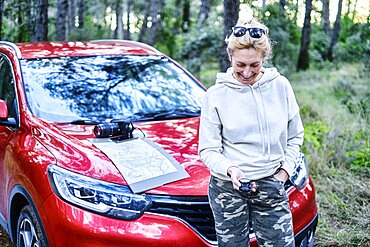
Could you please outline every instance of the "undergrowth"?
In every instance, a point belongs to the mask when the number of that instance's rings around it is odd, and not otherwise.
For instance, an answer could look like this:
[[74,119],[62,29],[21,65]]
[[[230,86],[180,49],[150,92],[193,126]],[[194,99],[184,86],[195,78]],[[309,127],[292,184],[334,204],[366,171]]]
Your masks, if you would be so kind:
[[319,210],[319,220],[315,246],[369,246],[370,242],[370,161],[369,121],[370,117],[370,82],[368,69],[362,64],[347,64],[340,67],[320,71],[314,70],[292,74],[290,78],[296,93],[297,99],[301,107],[301,113],[305,128],[305,142],[303,148],[309,163],[310,172],[316,186],[317,202]]

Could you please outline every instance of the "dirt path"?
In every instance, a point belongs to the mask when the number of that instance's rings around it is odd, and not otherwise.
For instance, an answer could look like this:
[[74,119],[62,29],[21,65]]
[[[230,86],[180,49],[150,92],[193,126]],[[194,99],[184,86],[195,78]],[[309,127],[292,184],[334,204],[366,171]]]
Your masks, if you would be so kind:
[[0,246],[3,247],[15,247],[15,245],[11,243],[10,239],[8,235],[2,227],[0,225]]

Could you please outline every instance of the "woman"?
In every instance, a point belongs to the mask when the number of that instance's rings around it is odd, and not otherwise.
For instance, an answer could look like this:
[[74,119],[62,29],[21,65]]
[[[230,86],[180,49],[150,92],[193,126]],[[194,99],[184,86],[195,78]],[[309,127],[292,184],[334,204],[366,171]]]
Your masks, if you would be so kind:
[[[292,173],[294,166],[294,161],[298,154],[303,141],[303,127],[294,93],[289,81],[274,68],[264,68],[263,64],[271,55],[271,44],[268,34],[268,27],[255,20],[234,27],[230,36],[226,39],[227,45],[227,50],[232,66],[226,73],[218,73],[215,85],[208,89],[202,107],[199,142],[199,153],[202,160],[212,173],[209,186],[209,199],[214,216],[217,238],[219,246],[249,246],[249,231],[252,226],[259,246],[294,246],[294,237],[291,214],[286,193],[284,189],[284,183]],[[252,187],[250,191],[240,191],[240,179],[247,179],[252,181]]]

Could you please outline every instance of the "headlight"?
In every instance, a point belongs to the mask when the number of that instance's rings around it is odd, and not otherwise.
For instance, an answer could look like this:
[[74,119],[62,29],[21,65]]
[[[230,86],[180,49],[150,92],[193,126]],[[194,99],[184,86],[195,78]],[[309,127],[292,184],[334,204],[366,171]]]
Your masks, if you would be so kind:
[[133,194],[127,186],[110,183],[95,179],[72,172],[54,165],[49,165],[48,170],[49,180],[55,193],[64,200],[74,205],[88,210],[100,214],[110,217],[127,220],[131,220],[136,219],[142,215],[151,205],[151,200],[145,195]]

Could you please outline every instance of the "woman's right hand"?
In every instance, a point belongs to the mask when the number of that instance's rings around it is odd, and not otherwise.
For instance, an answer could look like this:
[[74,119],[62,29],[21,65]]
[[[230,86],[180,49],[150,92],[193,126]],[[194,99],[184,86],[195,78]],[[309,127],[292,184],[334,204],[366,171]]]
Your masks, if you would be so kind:
[[228,168],[227,172],[231,179],[233,184],[234,189],[239,190],[241,184],[239,180],[244,177],[245,177],[244,173],[239,169],[241,168],[234,166],[232,166]]
[[[232,181],[234,189],[239,190],[241,185],[240,181],[238,181],[242,178],[246,178],[245,177],[244,173],[239,169],[241,168],[234,166],[232,166],[228,168],[227,173],[230,177]],[[255,192],[256,190],[256,186],[255,182],[252,182],[252,188],[251,192]]]

